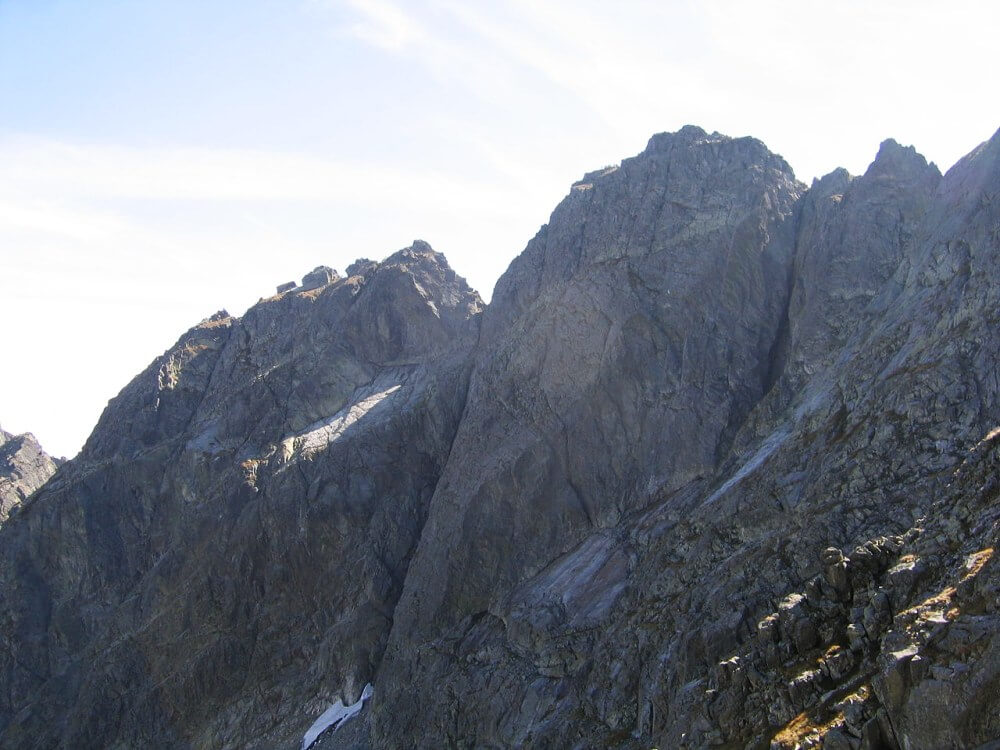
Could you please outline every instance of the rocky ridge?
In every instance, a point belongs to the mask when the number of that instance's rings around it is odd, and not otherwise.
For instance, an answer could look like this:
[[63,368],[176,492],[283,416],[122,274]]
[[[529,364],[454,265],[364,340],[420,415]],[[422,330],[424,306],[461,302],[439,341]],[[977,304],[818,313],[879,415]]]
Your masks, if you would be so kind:
[[499,282],[487,308],[424,242],[382,262],[358,261],[343,279],[324,266],[235,319],[222,312],[188,332],[110,404],[82,453],[0,530],[0,670],[9,688],[0,698],[0,747],[293,747],[326,706],[354,704],[370,681],[375,691],[358,718],[320,740],[323,747],[748,747],[911,748],[976,747],[1000,737],[1000,581],[995,554],[1000,527],[997,485],[1000,133],[942,175],[913,150],[886,140],[864,176],[837,170],[806,188],[764,144],[689,128],[652,137],[644,153],[581,179]]
[[0,429],[0,524],[4,523],[12,511],[48,480],[55,472],[60,462],[47,454],[31,433],[13,435]]
[[463,407],[472,349],[478,337],[481,301],[426,243],[419,242],[362,272],[264,299],[238,320],[222,311],[194,327],[113,399],[78,457],[2,531],[7,566],[0,573],[0,663],[8,688],[0,697],[0,734],[3,746],[128,747],[272,747],[297,744],[310,717],[340,697],[354,701],[381,655],[405,572]]

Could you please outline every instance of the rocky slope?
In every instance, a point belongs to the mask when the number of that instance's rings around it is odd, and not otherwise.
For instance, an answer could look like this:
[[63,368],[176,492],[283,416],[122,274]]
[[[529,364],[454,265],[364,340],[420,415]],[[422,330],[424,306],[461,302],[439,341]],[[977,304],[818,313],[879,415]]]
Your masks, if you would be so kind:
[[359,261],[343,280],[323,266],[237,320],[220,313],[189,332],[110,404],[82,453],[0,530],[0,674],[0,747],[295,747],[324,708],[355,703],[368,682],[375,689],[357,718],[319,739],[325,747],[744,747],[915,748],[976,747],[1000,738],[1000,506],[997,475],[999,448],[1000,133],[943,175],[911,149],[886,140],[864,176],[838,170],[806,188],[762,143],[688,129],[653,137],[643,154],[582,178],[498,283],[489,308],[422,242],[378,264]]
[[378,263],[358,262],[344,278],[327,278],[262,301],[237,320],[221,312],[192,329],[112,401],[79,456],[1,532],[5,564],[0,572],[0,663],[6,688],[0,696],[0,736],[4,747],[271,747],[296,744],[313,714],[362,687],[378,663],[407,567],[463,407],[472,349],[478,339],[481,299],[423,242]]
[[4,523],[15,508],[40,487],[54,474],[58,466],[58,462],[46,453],[32,434],[13,435],[0,429],[0,524]]

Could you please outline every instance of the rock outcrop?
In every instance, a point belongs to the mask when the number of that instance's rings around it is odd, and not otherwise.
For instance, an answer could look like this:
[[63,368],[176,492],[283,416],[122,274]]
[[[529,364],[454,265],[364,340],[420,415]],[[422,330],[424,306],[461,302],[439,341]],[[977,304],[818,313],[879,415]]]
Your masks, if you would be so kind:
[[[643,154],[582,178],[498,283],[488,308],[424,242],[377,262],[359,259],[341,280],[325,266],[236,319],[220,312],[187,333],[110,404],[86,446],[0,530],[0,747],[298,747],[308,730],[317,747],[972,748],[1000,738],[1000,494],[997,477],[1000,459],[1000,133],[942,175],[913,150],[886,140],[864,176],[834,171],[807,188],[762,143],[689,128],[653,137]],[[322,713],[340,728],[319,735]]]
[[0,664],[7,689],[0,696],[0,744],[6,747],[275,747],[296,745],[313,717],[339,698],[353,704],[377,668],[409,562],[462,413],[482,302],[426,243],[418,242],[360,275],[263,301],[237,320],[222,311],[191,330],[112,400],[82,452],[0,534],[5,564],[0,574]]
[[13,435],[0,429],[0,525],[5,522],[14,508],[20,504],[47,481],[55,472],[59,463],[45,452],[32,433]]
[[[794,255],[794,210],[803,190],[786,163],[752,138],[733,140],[688,127],[678,134],[654,136],[644,153],[614,169],[585,176],[499,282],[486,315],[466,411],[397,613],[391,656],[382,669],[386,706],[393,705],[393,733],[407,716],[406,732],[433,721],[445,726],[448,706],[433,694],[396,698],[390,686],[429,680],[422,670],[429,658],[412,665],[408,655],[444,637],[460,637],[474,620],[481,631],[489,626],[516,651],[529,653],[543,632],[569,624],[589,631],[618,605],[631,565],[630,554],[613,540],[624,519],[646,505],[651,491],[673,492],[712,470],[755,404],[766,392],[772,351],[788,301],[787,275]],[[478,680],[497,678],[475,662],[466,668],[457,660],[436,676],[460,694],[484,699],[468,716],[490,715],[497,723],[510,707],[490,706],[490,690]],[[511,732],[488,738],[500,744],[527,742],[519,717],[512,717]],[[602,576],[603,587],[578,582],[585,590],[574,594],[562,588],[574,574]],[[538,656],[559,671],[560,655]],[[477,743],[487,738],[475,732],[463,739]]]
[[[893,652],[924,648],[927,617],[956,628],[996,610],[981,601],[968,612],[935,596],[960,582],[996,544],[995,497],[973,482],[956,487],[955,471],[990,454],[979,442],[997,425],[995,359],[1000,346],[992,322],[998,219],[997,136],[944,177],[914,152],[887,141],[863,177],[835,173],[805,192],[762,148],[743,158],[748,143],[684,131],[654,140],[647,152],[610,174],[586,176],[500,283],[488,312],[456,452],[474,446],[463,460],[446,468],[400,602],[371,720],[376,746],[392,746],[393,737],[433,737],[458,746],[681,747],[820,744],[827,732],[847,747],[969,747],[996,737],[996,668],[984,635],[976,636],[983,659],[936,687],[895,680],[891,701],[883,684]],[[632,187],[651,184],[667,193],[693,191],[695,198],[663,204],[695,218],[663,233],[638,278],[654,280],[653,324],[622,338],[644,356],[619,359],[613,333],[595,357],[587,342],[614,328],[619,306],[644,300],[645,289],[587,266],[595,247],[614,247],[632,263],[627,230],[613,242],[588,242],[606,222],[643,213],[626,199],[600,205],[602,183],[620,173]],[[728,241],[697,240],[705,255],[683,256],[687,226],[706,226],[720,203],[730,224],[713,224]],[[771,177],[774,188],[749,217],[734,206],[751,192],[732,175]],[[880,577],[919,558],[934,575],[897,590]],[[659,150],[679,152],[649,184],[629,173]],[[598,286],[606,277],[615,294],[582,296],[572,285]],[[954,686],[962,693],[962,721],[941,697]],[[755,297],[750,260],[770,270]],[[706,262],[727,263],[701,285],[697,270]],[[721,182],[735,193],[719,201],[710,189]],[[977,571],[977,586],[988,592],[997,581]],[[733,232],[742,220],[766,240]],[[688,183],[688,159],[707,168]],[[671,297],[688,283],[693,290],[674,308]],[[904,708],[909,690],[921,698],[920,710]],[[538,322],[565,311],[563,328]],[[491,451],[474,450],[479,433],[488,437]],[[992,621],[974,620],[977,634],[988,633]],[[927,528],[952,528],[952,543]],[[564,220],[590,194],[595,202]],[[460,568],[490,572],[460,578]],[[672,349],[655,342],[680,337]]]

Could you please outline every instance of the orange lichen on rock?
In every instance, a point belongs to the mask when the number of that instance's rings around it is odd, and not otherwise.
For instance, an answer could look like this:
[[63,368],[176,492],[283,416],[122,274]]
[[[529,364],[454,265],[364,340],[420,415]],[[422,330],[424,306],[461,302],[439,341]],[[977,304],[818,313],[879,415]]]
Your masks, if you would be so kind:
[[840,711],[827,721],[822,723],[817,723],[809,716],[808,712],[802,712],[795,717],[773,737],[772,748],[776,742],[781,748],[794,748],[802,743],[806,738],[813,737],[818,738],[823,736],[830,730],[844,724],[844,714]]
[[961,580],[965,581],[979,574],[992,557],[994,553],[994,547],[988,547],[969,555],[965,561],[964,569],[966,571]]

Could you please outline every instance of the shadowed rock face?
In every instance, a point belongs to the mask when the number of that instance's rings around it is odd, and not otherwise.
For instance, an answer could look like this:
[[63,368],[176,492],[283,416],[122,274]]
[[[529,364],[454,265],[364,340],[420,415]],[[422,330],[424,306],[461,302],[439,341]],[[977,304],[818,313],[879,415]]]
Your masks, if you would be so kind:
[[6,521],[12,510],[46,482],[56,471],[58,463],[44,451],[31,432],[15,436],[0,429],[0,524]]
[[296,747],[313,720],[338,699],[350,706],[370,681],[375,692],[359,715],[318,747],[974,747],[1000,736],[1000,505],[996,480],[1000,451],[1000,298],[1000,133],[943,176],[913,150],[887,140],[864,176],[835,171],[807,188],[761,142],[686,129],[653,137],[643,154],[582,178],[498,283],[488,309],[424,242],[379,262],[357,261],[342,280],[329,270],[256,306],[239,320],[220,313],[190,331],[111,403],[84,449],[0,530],[0,747]]
[[[576,184],[551,219],[501,279],[486,317],[467,407],[449,466],[442,479],[395,622],[393,652],[404,654],[462,623],[463,617],[508,617],[506,599],[517,584],[598,530],[615,530],[626,516],[647,504],[651,491],[676,488],[712,470],[744,419],[766,390],[771,355],[787,302],[787,278],[794,251],[794,206],[803,189],[784,162],[753,139],[734,140],[689,127],[677,134],[654,137],[643,154]],[[415,728],[442,705],[432,693],[417,701],[405,699]],[[524,611],[541,618],[538,610],[561,602],[557,589]],[[389,660],[382,673],[423,681]],[[610,583],[617,584],[629,567],[616,557]]]
[[262,301],[239,320],[220,313],[191,330],[112,401],[80,456],[3,531],[2,629],[12,647],[3,651],[2,737],[4,746],[127,747],[273,747],[298,741],[313,715],[340,697],[352,703],[379,663],[402,582],[460,417],[482,302],[428,245],[419,242],[356,276]]
[[[989,558],[998,534],[996,492],[968,477],[990,476],[997,411],[995,302],[998,223],[996,137],[944,177],[914,152],[887,141],[865,176],[834,173],[804,192],[761,147],[736,169],[747,143],[687,130],[655,139],[647,151],[612,174],[587,176],[501,281],[488,314],[454,458],[473,471],[446,468],[399,605],[371,722],[376,746],[391,746],[397,736],[442,738],[459,746],[678,747],[820,744],[825,733],[851,747],[974,746],[1000,731],[987,717],[959,725],[942,697],[952,686],[963,694],[963,716],[996,716],[998,663],[987,645],[999,603],[990,592],[964,610],[949,587],[996,591],[997,579],[967,561]],[[620,175],[637,191],[646,183],[632,172],[645,162],[663,166],[652,183],[666,194],[693,193],[705,199],[682,202],[703,227],[717,204],[707,185],[732,186],[726,205],[747,206],[753,191],[735,175],[770,175],[771,193],[750,222],[767,240],[758,245],[739,232],[741,209],[725,211],[733,241],[697,240],[704,254],[685,254],[685,225],[658,232],[655,219],[640,221],[659,249],[636,260],[627,230],[611,241],[600,227],[644,213],[624,199],[602,205],[600,180]],[[593,345],[630,304],[653,310],[654,323],[623,338],[641,357],[616,359],[616,343]],[[936,652],[935,638],[949,628],[975,628],[976,656]],[[894,665],[894,652],[920,653],[936,686]],[[614,276],[615,248],[625,263],[640,263],[647,288]],[[761,295],[752,279],[754,258],[768,261]],[[672,161],[710,165],[693,179]],[[829,547],[845,561],[828,572],[822,560]],[[665,293],[693,289],[676,308]],[[700,263],[729,263],[699,277]],[[498,450],[475,450],[480,433]],[[575,293],[607,284],[607,296]],[[681,345],[656,346],[679,331]],[[465,568],[482,576],[440,575]]]
[[855,331],[871,324],[875,312],[868,307],[902,265],[911,262],[907,255],[940,178],[940,173],[911,147],[903,148],[890,139],[882,144],[874,162],[862,177],[853,177],[841,168],[814,182],[801,201],[796,230],[796,249],[789,282],[790,292],[786,314],[777,343],[772,370],[774,381],[765,399],[749,421],[738,444],[745,450],[748,438],[764,438],[790,402],[813,376],[828,369]]

